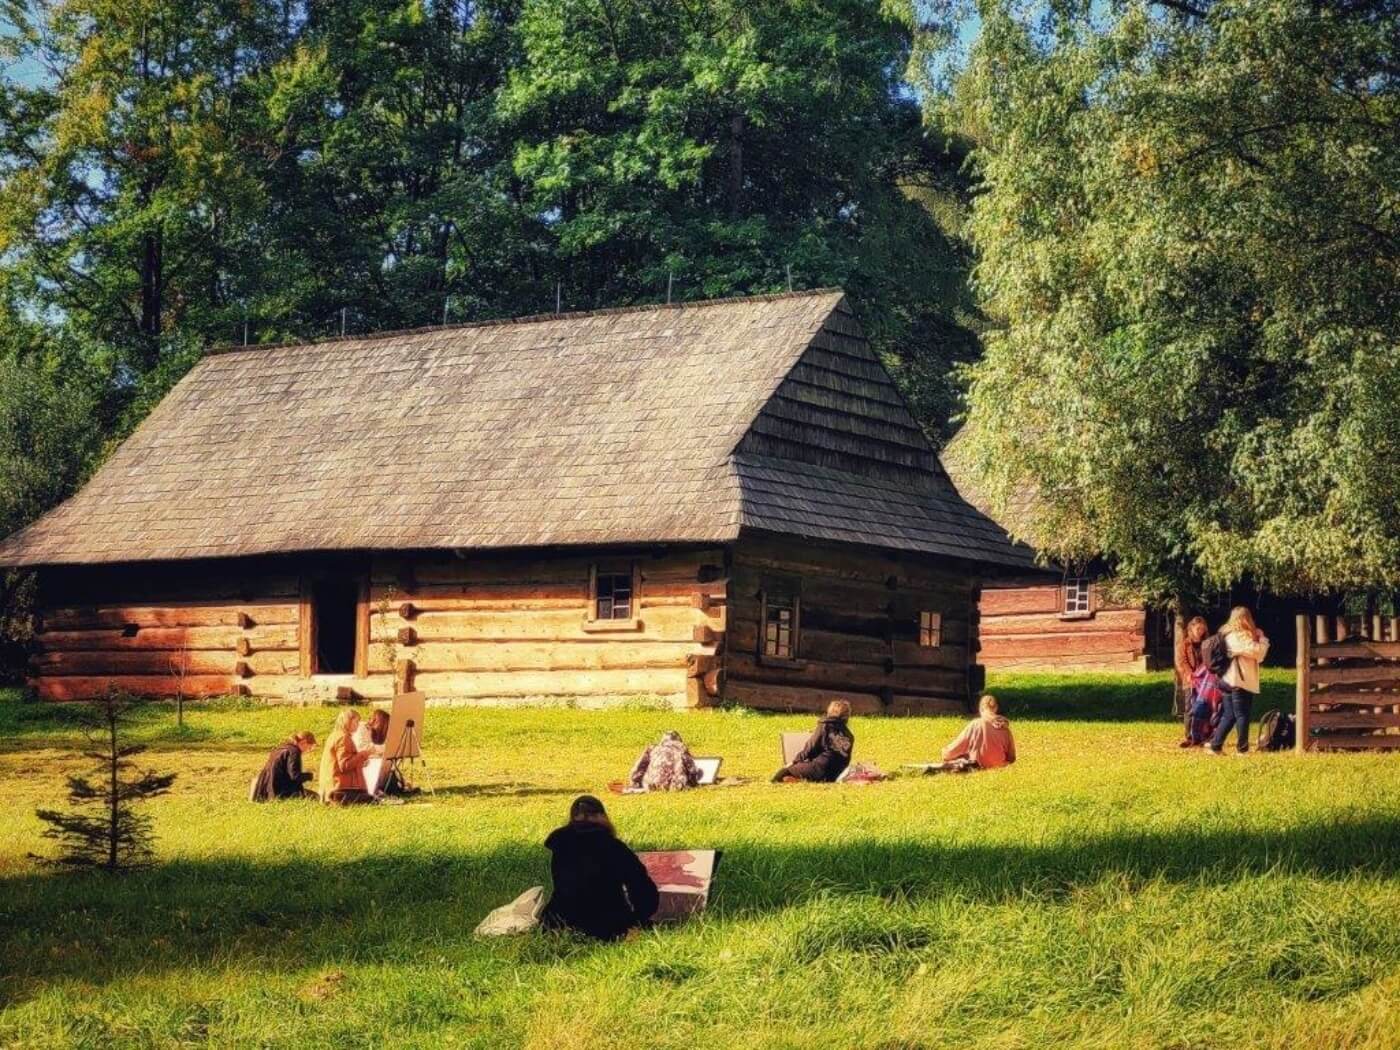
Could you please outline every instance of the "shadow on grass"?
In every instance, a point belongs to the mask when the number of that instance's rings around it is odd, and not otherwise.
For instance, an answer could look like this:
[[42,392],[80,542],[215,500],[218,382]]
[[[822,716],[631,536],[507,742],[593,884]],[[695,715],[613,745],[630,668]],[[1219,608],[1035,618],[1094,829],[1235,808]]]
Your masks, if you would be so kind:
[[[131,973],[156,974],[206,966],[278,972],[363,961],[382,963],[421,961],[425,954],[459,963],[475,950],[471,931],[487,910],[548,879],[545,850],[517,844],[485,851],[378,855],[340,863],[303,859],[267,864],[248,861],[176,862],[120,877],[39,873],[4,880],[0,894],[0,1003],[18,1001],[61,979],[101,984]],[[819,897],[847,895],[918,901],[953,895],[985,903],[1036,899],[1053,903],[1108,877],[1206,883],[1210,894],[1243,875],[1281,871],[1334,880],[1362,873],[1387,877],[1400,873],[1400,823],[1378,817],[1265,831],[1200,831],[1071,838],[1052,845],[939,845],[934,843],[857,841],[831,846],[705,843],[725,849],[710,915],[719,920],[775,913]],[[594,948],[542,936],[511,941],[493,948],[486,965],[554,962]],[[677,843],[633,841],[636,848],[664,848]]]

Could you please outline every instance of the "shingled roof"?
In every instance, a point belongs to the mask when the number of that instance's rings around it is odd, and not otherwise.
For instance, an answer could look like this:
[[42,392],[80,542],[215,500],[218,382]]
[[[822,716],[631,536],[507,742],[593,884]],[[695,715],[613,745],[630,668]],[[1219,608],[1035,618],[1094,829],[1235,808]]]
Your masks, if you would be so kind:
[[1029,554],[959,497],[865,338],[840,290],[521,319],[278,347],[251,347],[209,354],[183,379],[77,495],[0,545],[0,566],[78,564],[190,559],[302,551],[475,548],[732,540],[746,528],[1015,566],[1029,565]]

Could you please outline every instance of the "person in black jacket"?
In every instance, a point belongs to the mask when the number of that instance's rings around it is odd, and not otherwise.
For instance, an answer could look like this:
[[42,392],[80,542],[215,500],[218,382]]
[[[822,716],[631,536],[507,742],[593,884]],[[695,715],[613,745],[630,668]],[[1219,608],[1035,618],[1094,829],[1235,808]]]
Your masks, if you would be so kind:
[[773,782],[777,783],[792,780],[823,782],[834,782],[850,764],[855,739],[848,725],[851,704],[844,700],[833,700],[828,706],[826,716],[820,719],[815,730],[792,764],[781,769],[774,775]]
[[250,798],[255,802],[318,797],[304,786],[313,776],[302,769],[302,757],[316,747],[315,735],[308,731],[300,731],[279,745],[272,751],[254,783]]
[[571,806],[569,823],[551,833],[544,843],[551,852],[552,895],[542,915],[542,925],[548,929],[568,929],[602,940],[617,940],[653,917],[659,905],[659,892],[643,864],[631,849],[619,840],[600,800],[587,794],[576,799]]

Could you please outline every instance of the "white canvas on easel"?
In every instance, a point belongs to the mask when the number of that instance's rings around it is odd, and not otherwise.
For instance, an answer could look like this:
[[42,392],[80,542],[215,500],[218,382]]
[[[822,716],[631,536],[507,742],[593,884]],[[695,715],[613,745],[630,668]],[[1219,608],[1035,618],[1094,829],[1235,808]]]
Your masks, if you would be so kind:
[[789,731],[780,733],[780,743],[783,767],[785,768],[793,764],[811,736],[811,732],[795,732]]
[[[425,694],[417,692],[394,695],[390,711],[390,720],[383,748],[383,755],[390,759],[419,758],[421,753],[421,741],[425,710]],[[413,731],[409,732],[410,724]]]

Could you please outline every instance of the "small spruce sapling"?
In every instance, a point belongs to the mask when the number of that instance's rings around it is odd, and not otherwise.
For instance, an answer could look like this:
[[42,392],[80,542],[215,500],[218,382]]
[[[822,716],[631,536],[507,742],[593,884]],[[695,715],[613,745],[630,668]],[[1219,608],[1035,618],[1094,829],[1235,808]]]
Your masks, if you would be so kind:
[[131,696],[111,691],[92,704],[87,735],[91,749],[82,753],[97,764],[91,775],[68,775],[69,812],[39,809],[36,816],[49,826],[42,836],[60,843],[60,853],[52,862],[73,867],[96,867],[111,871],[148,864],[154,857],[150,816],[135,812],[134,805],[168,792],[177,775],[137,770],[133,758],[147,749],[141,745],[124,745],[121,740],[127,714],[138,704]]

